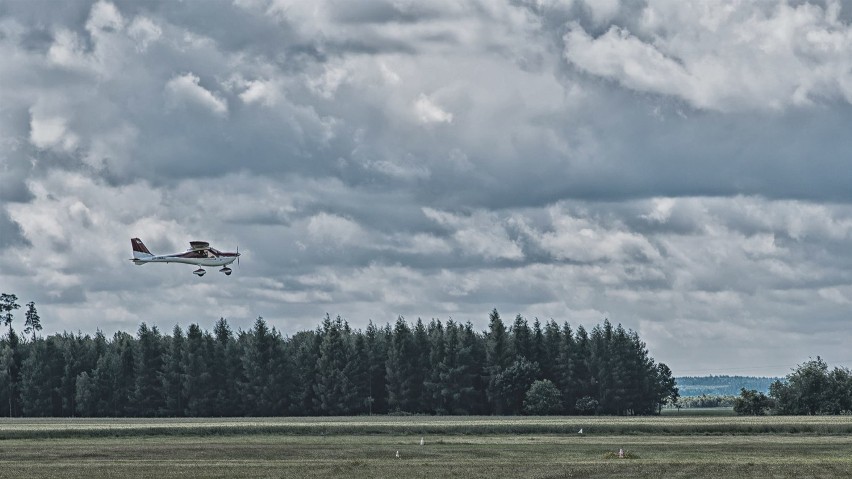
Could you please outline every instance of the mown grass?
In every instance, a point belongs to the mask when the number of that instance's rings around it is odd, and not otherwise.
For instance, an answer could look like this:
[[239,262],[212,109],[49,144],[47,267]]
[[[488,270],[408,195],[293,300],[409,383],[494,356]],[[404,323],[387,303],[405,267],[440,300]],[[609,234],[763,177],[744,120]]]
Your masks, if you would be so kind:
[[[69,478],[130,477],[166,479],[180,477],[336,477],[359,478],[425,477],[433,478],[458,477],[495,479],[505,477],[554,478],[569,477],[848,477],[852,471],[852,436],[808,436],[786,435],[717,436],[521,435],[477,435],[423,436],[426,444],[420,447],[418,435],[361,435],[303,436],[262,434],[214,437],[166,436],[41,439],[17,439],[0,441],[0,477],[65,477]],[[634,459],[617,459],[612,456],[620,448],[627,450]]]
[[[644,478],[669,477],[852,477],[852,417],[655,417],[633,418],[589,417],[410,417],[161,419],[0,419],[0,477],[28,478],[43,477],[82,478],[119,477],[164,479],[182,477],[264,478],[301,477],[392,478],[396,477],[535,478],[596,477]],[[618,448],[628,451],[630,459],[617,459]]]
[[696,435],[813,434],[829,435],[852,434],[852,416],[819,416],[715,417],[666,415],[655,417],[492,417],[388,416],[332,418],[246,418],[198,419],[0,419],[0,439],[77,438],[159,436],[221,436],[254,434],[291,435],[404,435],[415,434],[452,435],[549,434],[570,435],[582,428],[585,435]]

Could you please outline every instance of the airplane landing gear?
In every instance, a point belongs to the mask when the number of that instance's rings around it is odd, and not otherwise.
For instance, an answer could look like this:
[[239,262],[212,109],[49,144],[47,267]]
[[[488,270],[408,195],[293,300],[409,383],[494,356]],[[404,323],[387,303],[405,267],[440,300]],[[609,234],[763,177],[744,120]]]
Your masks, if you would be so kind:
[[232,269],[226,266],[219,270],[221,272],[228,276],[232,274]]
[[200,277],[204,275],[206,272],[207,271],[202,268],[200,268],[196,270],[192,273]]

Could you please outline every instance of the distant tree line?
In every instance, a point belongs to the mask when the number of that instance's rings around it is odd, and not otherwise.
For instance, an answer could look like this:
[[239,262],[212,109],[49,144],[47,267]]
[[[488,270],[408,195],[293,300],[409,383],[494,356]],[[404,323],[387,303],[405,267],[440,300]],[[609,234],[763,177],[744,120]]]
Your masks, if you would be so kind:
[[461,324],[451,320],[409,323],[402,318],[381,328],[371,322],[364,330],[352,330],[345,320],[326,316],[319,328],[285,337],[259,317],[250,330],[233,332],[225,318],[218,321],[211,333],[192,323],[185,331],[176,325],[168,336],[142,322],[135,336],[121,331],[108,338],[99,331],[94,336],[68,333],[21,338],[13,329],[11,316],[3,316],[10,330],[0,342],[0,406],[4,416],[234,416],[401,414],[602,414],[629,415],[658,413],[662,404],[677,397],[677,390],[668,366],[655,363],[636,333],[605,321],[591,330],[535,320],[532,326],[519,314],[508,330],[494,309],[487,332],[476,332],[470,323]]
[[754,390],[761,391],[767,394],[771,384],[780,378],[773,377],[732,376],[728,375],[711,375],[709,376],[684,376],[675,378],[680,394],[683,399],[692,396],[735,396],[739,394],[741,389]]
[[679,408],[708,408],[733,407],[737,396],[731,395],[702,395],[700,396],[680,396],[676,404],[670,405]]

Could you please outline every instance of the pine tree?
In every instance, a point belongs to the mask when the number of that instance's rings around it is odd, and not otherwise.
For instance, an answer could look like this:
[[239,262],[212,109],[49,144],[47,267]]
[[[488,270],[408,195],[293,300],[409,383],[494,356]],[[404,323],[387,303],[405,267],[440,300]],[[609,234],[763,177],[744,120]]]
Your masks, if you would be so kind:
[[511,329],[514,353],[516,360],[522,357],[532,361],[533,357],[532,350],[532,335],[527,320],[519,314],[516,317]]
[[[571,380],[574,390],[573,394],[577,401],[584,398],[588,398],[597,402],[598,394],[596,387],[596,381],[593,376],[591,365],[592,357],[592,349],[587,331],[582,325],[579,325],[576,332],[575,347],[574,347],[571,361],[572,367],[571,375]],[[575,408],[576,402],[568,404],[572,409]],[[563,396],[563,400],[570,399]]]
[[495,307],[491,312],[489,320],[489,331],[486,338],[486,361],[485,370],[489,377],[488,382],[488,398],[491,408],[491,412],[498,414],[502,413],[505,405],[503,399],[495,382],[500,372],[509,366],[512,361],[512,355],[510,350],[505,327]]
[[352,358],[345,368],[345,375],[349,378],[354,388],[354,403],[351,414],[362,414],[369,413],[371,408],[370,389],[370,366],[369,353],[366,339],[360,330],[352,335]]
[[111,399],[108,412],[111,408],[111,413],[105,414],[113,416],[125,416],[132,415],[135,404],[134,394],[136,379],[136,369],[135,350],[133,338],[128,334],[123,332],[119,332],[114,335],[113,344],[113,354],[109,355],[109,359],[99,366],[99,370],[103,369],[103,382],[99,384],[99,392],[109,388],[110,393],[104,393],[102,397]]
[[414,356],[414,345],[411,330],[401,315],[396,321],[391,339],[386,363],[387,377],[386,385],[388,397],[388,411],[400,411],[415,412],[417,405],[417,399],[413,395],[414,387],[413,383],[414,379],[412,363]]
[[40,317],[37,312],[34,302],[28,302],[27,305],[27,310],[25,314],[25,326],[24,333],[27,334],[32,333],[32,340],[35,341],[37,332],[42,330],[41,322],[40,321]]
[[13,294],[1,293],[0,298],[0,317],[3,321],[5,326],[10,327],[10,337],[12,333],[13,311],[19,309],[20,305],[16,302],[18,298]]
[[186,399],[185,404],[185,414],[190,417],[208,416],[211,412],[210,401],[211,400],[210,375],[207,364],[208,353],[205,346],[204,334],[198,324],[191,324],[187,330],[186,341],[183,358],[184,377],[183,386],[183,395]]
[[246,345],[243,354],[243,365],[246,380],[244,390],[244,405],[248,414],[255,416],[272,416],[282,414],[285,410],[283,406],[286,401],[281,395],[275,369],[275,361],[280,337],[274,329],[270,331],[262,317],[258,317],[250,334],[246,335]]
[[425,380],[424,388],[424,392],[426,399],[425,406],[425,410],[429,412],[441,414],[445,413],[447,408],[444,391],[446,387],[445,379],[447,364],[444,328],[441,321],[433,319],[430,323],[427,332],[430,344],[429,347],[428,374]]
[[552,319],[544,325],[543,340],[541,357],[539,362],[542,372],[542,377],[551,381],[558,386],[559,382],[559,369],[561,364],[560,353],[560,349],[562,338],[561,332],[557,323]]
[[[377,328],[372,321],[369,321],[364,337],[368,360],[368,390],[367,401],[369,405],[368,410],[369,414],[376,413],[382,414],[388,412],[387,399],[387,370],[386,365],[388,357],[387,350],[386,334]],[[389,329],[389,325],[384,328]]]
[[356,405],[357,397],[357,390],[344,371],[352,358],[352,352],[346,337],[342,321],[339,315],[333,322],[328,314],[323,322],[322,333],[322,341],[320,347],[320,355],[317,362],[316,375],[313,382],[315,393],[315,406],[319,413],[325,415],[342,415],[349,414]]
[[9,332],[3,350],[3,370],[7,385],[5,393],[9,417],[15,417],[20,416],[21,412],[20,407],[20,371],[23,360],[19,339],[11,325],[11,320],[9,320]]
[[133,409],[136,415],[148,417],[155,416],[163,409],[164,401],[162,390],[162,379],[163,357],[161,346],[161,335],[155,326],[150,328],[143,321],[138,332],[138,363],[135,385]]
[[168,350],[165,359],[165,370],[163,378],[163,391],[165,398],[165,407],[163,414],[168,417],[179,417],[184,415],[184,409],[186,406],[185,394],[183,385],[185,376],[184,367],[184,353],[185,341],[183,332],[179,325],[175,325],[171,338],[166,342]]
[[419,317],[412,332],[413,340],[413,348],[411,362],[411,388],[410,397],[411,405],[409,411],[419,413],[426,412],[429,402],[426,389],[425,384],[430,375],[430,359],[431,349],[428,334],[422,321]]
[[316,393],[313,383],[316,377],[322,339],[321,331],[303,331],[295,334],[290,340],[290,348],[293,352],[293,364],[295,380],[294,389],[291,393],[293,406],[291,413],[295,415],[313,415],[318,414],[314,406],[319,402],[316,398]]
[[461,406],[458,412],[469,414],[486,414],[489,410],[486,390],[488,383],[488,376],[485,370],[486,358],[485,339],[474,331],[472,323],[468,321],[464,327],[464,331],[461,337],[461,345],[458,357],[458,364],[461,369],[460,382],[460,397],[459,402]]
[[236,358],[230,358],[229,354],[233,355],[232,348],[234,341],[233,334],[228,323],[224,318],[220,317],[214,327],[214,341],[211,362],[211,388],[215,398],[214,414],[218,416],[234,416],[238,414],[237,370],[242,371],[240,361]]
[[546,359],[544,356],[545,350],[544,337],[541,324],[538,318],[535,318],[531,334],[529,358],[530,361],[539,364],[541,369],[541,363]]

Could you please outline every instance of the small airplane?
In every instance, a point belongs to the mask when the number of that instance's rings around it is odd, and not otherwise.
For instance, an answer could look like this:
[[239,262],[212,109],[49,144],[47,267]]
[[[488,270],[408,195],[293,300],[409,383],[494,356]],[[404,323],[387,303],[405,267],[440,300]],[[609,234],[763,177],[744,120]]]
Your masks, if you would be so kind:
[[240,252],[222,252],[210,247],[208,242],[200,241],[190,241],[190,248],[187,252],[167,255],[153,255],[139,238],[131,238],[133,258],[129,259],[139,266],[145,263],[185,263],[199,266],[200,267],[192,272],[201,278],[207,271],[200,266],[215,267],[222,266],[219,271],[227,275],[232,274],[232,269],[227,266],[236,260],[239,262]]

